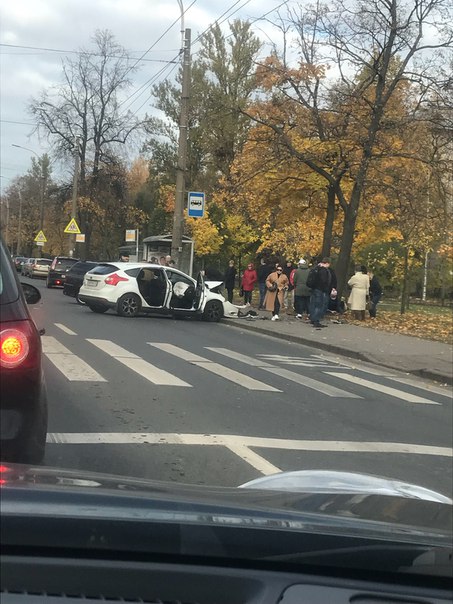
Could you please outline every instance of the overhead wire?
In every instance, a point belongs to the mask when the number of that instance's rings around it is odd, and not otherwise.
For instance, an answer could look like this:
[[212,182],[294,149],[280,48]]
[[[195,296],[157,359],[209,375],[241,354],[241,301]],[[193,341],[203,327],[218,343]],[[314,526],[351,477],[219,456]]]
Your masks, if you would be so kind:
[[126,71],[125,76],[130,71],[135,68],[140,61],[149,53],[166,34],[179,22],[181,17],[195,4],[197,0],[193,0],[189,6],[182,12],[182,15],[177,18],[159,37],[142,55],[141,57],[137,59],[135,63]]
[[[247,5],[251,2],[251,0],[247,0],[235,10],[231,12],[242,0],[237,0],[227,9],[212,23],[192,42],[192,46],[200,40],[216,23],[220,25],[221,24]],[[164,68],[144,84],[120,104],[121,105],[141,91],[142,91],[134,101],[129,105],[128,109],[132,106],[135,101],[144,93],[144,89],[149,85],[151,85],[162,75],[166,68]],[[278,6],[271,9],[262,15],[251,21],[252,24],[266,17],[280,8],[284,5],[288,4],[289,0],[283,0]],[[138,113],[143,106],[148,102],[152,95],[150,95],[133,113],[134,115]],[[165,77],[167,80],[176,67],[178,63],[175,63],[174,67],[171,70]],[[234,34],[230,34],[227,38]],[[194,53],[192,54],[197,54],[198,51]],[[178,53],[178,56],[182,53]],[[177,57],[173,60],[175,61]]]
[[[27,56],[31,56],[48,52],[62,54],[70,54],[94,56],[105,56],[101,54],[94,52],[79,50],[58,49],[54,48],[40,47],[0,43],[0,47],[14,48],[27,50],[44,51],[37,53],[17,53],[1,51],[1,54],[8,54],[20,56],[24,55]],[[166,59],[158,59],[144,58],[145,54],[143,51],[128,51],[132,53],[143,52],[140,61],[153,62],[166,62]],[[105,55],[109,58],[124,58],[118,55]],[[158,52],[175,52],[175,49],[169,49],[167,50]],[[130,59],[137,59],[131,56]],[[149,48],[146,52],[150,52]]]

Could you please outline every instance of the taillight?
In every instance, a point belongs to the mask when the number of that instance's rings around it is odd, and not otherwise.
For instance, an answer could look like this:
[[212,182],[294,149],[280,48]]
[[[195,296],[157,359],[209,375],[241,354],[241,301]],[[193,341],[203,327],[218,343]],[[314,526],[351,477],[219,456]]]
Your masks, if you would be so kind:
[[3,369],[14,369],[19,366],[30,369],[35,369],[40,367],[41,352],[41,344],[38,332],[34,324],[31,320],[23,320],[25,321],[12,322],[4,325],[0,332],[0,367]]
[[10,329],[12,328],[3,330],[0,334],[0,362],[2,367],[12,368],[21,364],[26,358],[29,352],[29,343],[26,334],[17,329]]
[[120,282],[124,282],[129,281],[129,279],[124,277],[122,277],[116,273],[115,273],[105,278],[107,279],[103,280],[106,284],[115,286]]
[[3,477],[5,473],[9,473],[11,472],[11,468],[8,468],[10,467],[4,465],[0,465],[0,477],[1,475],[0,482],[0,486],[3,485],[7,484],[8,481],[4,478]]

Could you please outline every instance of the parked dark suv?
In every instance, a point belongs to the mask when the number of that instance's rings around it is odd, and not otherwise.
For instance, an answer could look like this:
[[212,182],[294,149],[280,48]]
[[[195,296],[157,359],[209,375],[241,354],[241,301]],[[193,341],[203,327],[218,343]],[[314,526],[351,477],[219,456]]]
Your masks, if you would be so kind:
[[65,282],[66,272],[80,259],[70,257],[60,256],[56,256],[53,260],[48,273],[46,284],[48,289],[56,286],[63,286]]
[[36,464],[40,462],[44,456],[47,428],[47,403],[44,379],[42,369],[42,354],[40,334],[30,314],[27,304],[37,303],[41,298],[39,290],[33,286],[25,283],[21,285],[2,238],[0,236],[0,460],[5,461]]
[[73,297],[75,297],[78,303],[83,305],[84,303],[80,301],[78,296],[80,288],[83,284],[84,276],[87,272],[94,268],[98,263],[91,261],[80,261],[73,264],[66,274],[63,290],[63,294]]

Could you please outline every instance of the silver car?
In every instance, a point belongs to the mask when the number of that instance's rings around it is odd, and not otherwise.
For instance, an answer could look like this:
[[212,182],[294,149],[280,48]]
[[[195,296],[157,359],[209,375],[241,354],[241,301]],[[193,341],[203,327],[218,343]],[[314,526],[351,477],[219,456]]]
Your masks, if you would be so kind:
[[27,264],[27,275],[31,278],[37,277],[41,277],[46,278],[48,274],[50,266],[52,262],[50,259],[40,258],[34,258],[30,264]]

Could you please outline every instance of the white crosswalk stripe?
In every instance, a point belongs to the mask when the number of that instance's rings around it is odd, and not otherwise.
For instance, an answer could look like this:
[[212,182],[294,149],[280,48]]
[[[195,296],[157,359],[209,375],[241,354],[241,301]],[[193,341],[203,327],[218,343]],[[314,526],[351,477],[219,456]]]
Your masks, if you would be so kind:
[[327,374],[350,382],[357,385],[372,389],[377,391],[408,402],[413,403],[436,405],[440,405],[440,403],[400,390],[357,377],[349,374],[337,372],[332,372],[328,371]]
[[277,354],[258,354],[257,356],[272,362],[282,363],[280,364],[316,368],[323,367],[346,368],[345,366],[337,362],[333,362],[311,355],[308,357],[283,355]]
[[63,324],[59,323],[55,323],[55,326],[69,335],[76,335],[78,334]]
[[96,371],[82,359],[79,358],[52,336],[41,336],[43,351],[49,360],[69,381],[100,382],[107,381]]
[[282,392],[276,388],[259,381],[251,377],[224,366],[186,350],[168,343],[156,343],[148,342],[148,344],[163,351],[173,355],[201,368],[211,372],[218,376],[233,382],[237,385],[245,388],[249,390],[267,391],[274,392]]
[[[170,343],[146,342],[151,346],[176,357],[190,364],[210,372],[220,379],[228,380],[238,386],[252,391],[273,392],[283,392],[274,385],[276,376],[281,383],[285,381],[295,383],[333,398],[363,399],[360,395],[340,388],[333,383],[327,383],[321,379],[315,379],[302,373],[297,373],[282,366],[285,359],[309,363],[310,357],[301,357],[267,354],[258,354],[255,358],[223,347],[204,347],[211,352],[260,370],[272,375],[271,383],[264,382],[230,367]],[[88,338],[88,342],[110,357],[154,384],[163,386],[194,387],[173,373],[161,369],[135,353],[120,346],[111,340]],[[107,380],[83,359],[73,353],[56,338],[51,336],[42,336],[43,352],[48,359],[63,375],[68,381],[91,382],[106,382]],[[373,390],[408,403],[438,405],[443,403],[401,389],[359,377],[349,371],[361,371],[360,367],[335,366],[342,371],[328,370],[335,363],[330,359],[326,359],[327,365],[316,366],[321,375],[342,380],[359,387]],[[445,397],[451,399],[451,392],[429,385],[419,384],[412,379],[377,373],[377,375],[422,392]],[[78,335],[68,329],[61,329],[69,335]],[[54,324],[58,327],[66,327],[62,324]],[[316,363],[322,360],[314,358]],[[71,342],[78,339],[71,337]],[[313,368],[317,365],[306,365]]]
[[228,349],[213,347],[207,347],[209,350],[249,365],[257,367],[268,372],[324,394],[330,397],[343,398],[363,398],[357,395],[303,375],[295,373],[281,367],[276,367],[264,361],[256,359]]
[[134,354],[108,340],[96,339],[88,339],[86,340],[95,346],[130,369],[149,381],[157,385],[185,387],[191,387],[191,385],[174,375],[155,366]]

